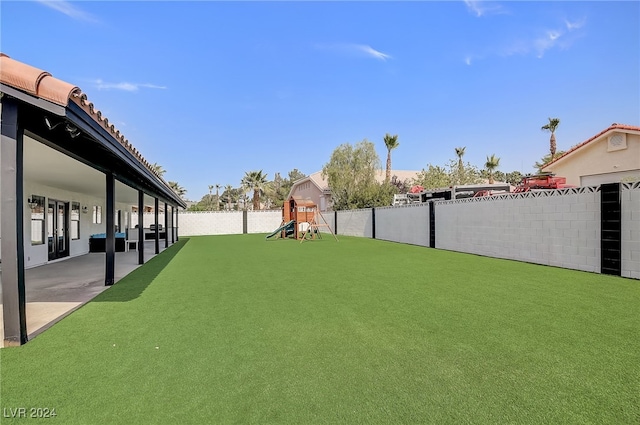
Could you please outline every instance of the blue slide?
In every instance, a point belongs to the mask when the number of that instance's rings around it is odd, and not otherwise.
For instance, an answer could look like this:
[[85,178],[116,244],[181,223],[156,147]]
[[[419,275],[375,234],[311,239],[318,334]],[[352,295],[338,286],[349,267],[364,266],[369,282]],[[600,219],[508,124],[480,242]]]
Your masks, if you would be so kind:
[[292,220],[287,223],[281,226],[273,232],[270,234],[266,236],[265,240],[270,238],[274,236],[280,232],[284,230],[286,232],[284,233],[289,233],[289,230],[293,230],[294,225],[296,220]]

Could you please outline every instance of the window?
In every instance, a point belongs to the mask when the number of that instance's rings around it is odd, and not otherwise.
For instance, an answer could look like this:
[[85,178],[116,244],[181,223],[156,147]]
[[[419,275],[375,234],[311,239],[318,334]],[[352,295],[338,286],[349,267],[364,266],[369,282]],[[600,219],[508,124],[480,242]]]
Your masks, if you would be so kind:
[[31,241],[32,245],[37,245],[44,244],[45,232],[45,200],[44,196],[32,195],[30,199],[28,200],[31,211]]
[[72,202],[71,209],[70,223],[71,229],[70,227],[71,236],[72,240],[78,240],[80,237],[80,202]]
[[93,209],[93,224],[101,224],[102,222],[102,207],[100,206],[95,206],[94,204]]

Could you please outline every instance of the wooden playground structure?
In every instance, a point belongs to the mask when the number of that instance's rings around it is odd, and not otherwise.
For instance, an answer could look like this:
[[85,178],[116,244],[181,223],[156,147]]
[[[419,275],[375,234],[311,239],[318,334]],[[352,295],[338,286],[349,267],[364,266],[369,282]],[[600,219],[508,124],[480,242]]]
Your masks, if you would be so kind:
[[283,208],[283,219],[279,228],[270,234],[266,236],[266,239],[277,235],[281,238],[286,238],[290,236],[295,239],[299,239],[301,243],[307,240],[313,240],[317,238],[322,238],[320,229],[325,227],[337,242],[338,240],[335,234],[325,219],[315,203],[309,199],[304,199],[294,196],[285,201]]

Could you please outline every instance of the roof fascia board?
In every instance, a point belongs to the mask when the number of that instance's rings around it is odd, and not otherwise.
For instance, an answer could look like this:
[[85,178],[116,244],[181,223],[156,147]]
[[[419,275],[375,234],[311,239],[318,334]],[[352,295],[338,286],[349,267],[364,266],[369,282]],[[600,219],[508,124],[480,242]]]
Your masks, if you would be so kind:
[[65,116],[65,109],[64,107],[40,98],[38,98],[9,86],[0,83],[0,92],[15,98],[21,101],[32,105],[58,116]]
[[66,117],[81,128],[93,138],[99,142],[109,150],[115,153],[128,165],[134,169],[153,185],[160,194],[170,201],[166,203],[176,204],[186,209],[186,204],[169,188],[163,184],[145,167],[136,159],[134,159],[129,151],[112,137],[109,133],[94,120],[86,115],[85,111],[73,102],[70,102],[66,110]]

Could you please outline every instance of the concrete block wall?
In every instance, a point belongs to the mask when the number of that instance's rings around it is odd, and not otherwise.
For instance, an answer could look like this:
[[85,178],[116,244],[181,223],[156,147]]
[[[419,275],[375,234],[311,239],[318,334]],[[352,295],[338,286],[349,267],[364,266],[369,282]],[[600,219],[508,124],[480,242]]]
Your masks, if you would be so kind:
[[621,192],[622,212],[622,221],[621,225],[622,235],[621,245],[622,253],[621,276],[626,277],[640,279],[640,181],[635,183],[623,184]]
[[371,238],[372,236],[372,216],[371,209],[358,209],[360,210],[338,211],[337,217],[338,221],[337,231],[338,235],[366,237]]
[[202,212],[184,211],[179,213],[178,224],[178,230],[179,236],[215,235],[230,234],[243,234],[243,211],[212,211]]
[[[247,233],[270,233],[279,227],[282,221],[282,211],[279,210],[275,211],[248,211],[247,216]],[[181,223],[179,221],[180,226],[181,228]]]
[[[322,218],[319,218],[320,222],[319,224],[325,224],[325,222],[324,221],[330,226],[331,232],[335,232],[335,212],[333,211],[329,211],[320,213],[324,219],[322,222]],[[323,226],[319,228],[319,230],[324,233],[329,233],[329,228],[328,230],[326,226]]]
[[407,205],[395,207],[380,207],[375,209],[376,227],[376,239],[380,239],[390,241],[423,246],[429,246],[429,204],[425,204]]
[[552,192],[540,193],[538,197],[509,195],[492,198],[473,198],[465,200],[439,202],[435,204],[436,248],[561,267],[594,272],[600,272],[600,193],[593,189],[583,189],[583,193],[564,193]]

